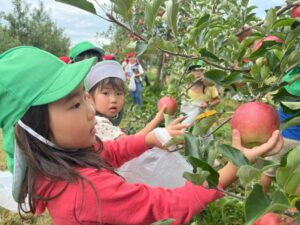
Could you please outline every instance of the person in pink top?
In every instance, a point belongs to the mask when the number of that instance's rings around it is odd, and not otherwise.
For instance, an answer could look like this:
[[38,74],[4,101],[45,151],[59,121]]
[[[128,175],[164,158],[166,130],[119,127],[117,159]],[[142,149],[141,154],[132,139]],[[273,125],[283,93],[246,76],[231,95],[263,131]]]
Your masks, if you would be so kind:
[[[95,137],[95,110],[89,95],[85,92],[83,80],[94,63],[94,58],[71,64],[66,64],[50,53],[33,47],[21,46],[9,50],[0,55],[0,108],[5,110],[0,110],[0,127],[6,130],[13,129],[15,142],[13,155],[14,177],[13,196],[18,202],[20,208],[32,214],[41,214],[47,209],[55,225],[92,225],[96,224],[111,225],[147,225],[159,220],[174,218],[173,224],[185,224],[195,215],[203,210],[207,204],[223,196],[219,191],[207,188],[205,183],[201,186],[186,182],[183,187],[171,189],[153,188],[143,184],[129,184],[113,170],[131,159],[138,156],[148,149],[154,146],[163,147],[154,131],[142,136],[126,136],[114,141],[102,142]],[[282,146],[282,139],[276,130],[267,143],[249,150],[242,147],[239,132],[234,129],[233,134],[233,146],[240,149],[250,161],[254,161],[257,156],[267,155],[271,152],[278,153]],[[219,189],[225,188],[235,180],[237,168],[229,161],[220,171]],[[170,137],[183,134],[184,130],[188,125],[180,124],[184,117],[177,118],[164,130]],[[29,204],[27,209],[22,208],[26,198]]]

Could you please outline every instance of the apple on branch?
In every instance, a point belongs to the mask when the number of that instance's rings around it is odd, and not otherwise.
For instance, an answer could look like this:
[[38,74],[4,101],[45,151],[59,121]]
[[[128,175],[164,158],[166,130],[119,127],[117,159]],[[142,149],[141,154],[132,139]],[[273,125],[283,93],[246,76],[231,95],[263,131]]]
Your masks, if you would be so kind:
[[291,18],[296,18],[300,17],[300,6],[297,6],[293,7],[293,8],[291,12]]
[[166,109],[165,112],[169,115],[174,115],[177,109],[178,103],[177,105],[177,101],[174,98],[169,96],[164,96],[166,97],[162,97],[159,101],[158,100],[157,107],[159,111],[164,105],[166,105]]

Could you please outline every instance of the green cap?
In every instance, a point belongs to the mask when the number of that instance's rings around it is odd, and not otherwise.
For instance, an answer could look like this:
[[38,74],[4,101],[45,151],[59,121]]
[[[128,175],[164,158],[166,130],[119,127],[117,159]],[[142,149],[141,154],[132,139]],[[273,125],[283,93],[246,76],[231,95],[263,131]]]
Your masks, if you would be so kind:
[[203,65],[203,61],[202,60],[198,60],[196,63],[192,64],[188,67],[188,71],[191,71],[197,68],[203,68],[204,70]]
[[96,58],[93,58],[72,64],[66,64],[54,55],[34,47],[26,46],[19,46],[11,49],[0,55],[0,110],[0,126],[3,130],[3,147],[7,154],[8,166],[14,173],[14,185],[13,196],[18,200],[19,189],[25,174],[24,169],[26,165],[21,155],[16,154],[16,148],[13,129],[14,125],[21,119],[31,106],[41,105],[50,103],[60,99],[66,96],[76,88],[83,80],[93,65]]
[[[296,96],[300,96],[300,80],[296,80],[298,81],[295,81],[290,84],[285,86],[285,89],[291,94]],[[300,69],[300,65],[298,65],[292,69],[284,76],[282,80],[288,82],[292,81],[294,77],[298,72],[299,74]]]
[[89,50],[94,50],[100,54],[102,57],[105,53],[106,52],[102,49],[87,41],[83,41],[75,45],[71,50],[69,54],[70,59],[74,62],[76,57],[82,53]]

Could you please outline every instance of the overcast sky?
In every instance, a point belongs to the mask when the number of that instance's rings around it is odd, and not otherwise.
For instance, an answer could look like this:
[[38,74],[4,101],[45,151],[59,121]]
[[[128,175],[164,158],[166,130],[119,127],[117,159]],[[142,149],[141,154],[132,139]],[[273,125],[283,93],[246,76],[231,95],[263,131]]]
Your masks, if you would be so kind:
[[[96,33],[106,31],[109,27],[110,23],[82,10],[57,2],[53,0],[43,0],[46,8],[57,25],[65,30],[65,34],[71,39],[71,46],[83,40],[87,40],[96,43]],[[284,0],[250,0],[250,4],[260,6],[255,11],[259,17],[264,17],[265,13],[265,9],[271,8],[275,6],[284,4]],[[11,0],[0,0],[0,11],[8,12],[12,9]],[[38,0],[24,0],[33,6],[37,6]],[[108,2],[108,0],[97,0],[100,2]],[[107,41],[110,38],[105,37]],[[100,11],[98,13],[102,14]]]

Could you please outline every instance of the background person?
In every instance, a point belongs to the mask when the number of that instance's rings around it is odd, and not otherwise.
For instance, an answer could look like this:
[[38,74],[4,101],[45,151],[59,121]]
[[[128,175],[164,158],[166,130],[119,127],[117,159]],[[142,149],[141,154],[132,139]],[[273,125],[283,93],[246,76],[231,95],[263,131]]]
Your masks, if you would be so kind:
[[136,57],[136,53],[135,52],[131,52],[126,55],[126,58],[128,61],[127,65],[125,67],[125,71],[128,78],[129,80],[133,75],[134,77],[134,78],[136,86],[136,90],[131,92],[132,101],[133,105],[137,105],[136,104],[140,107],[142,106],[142,76],[144,72],[143,68]]

